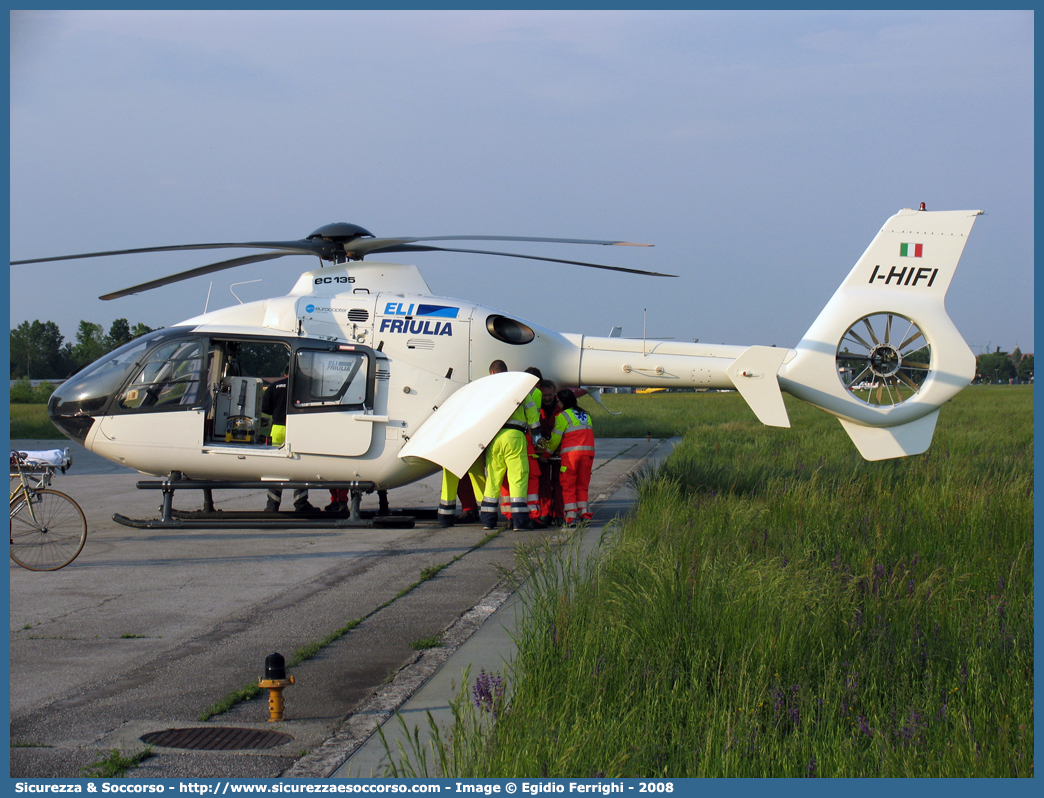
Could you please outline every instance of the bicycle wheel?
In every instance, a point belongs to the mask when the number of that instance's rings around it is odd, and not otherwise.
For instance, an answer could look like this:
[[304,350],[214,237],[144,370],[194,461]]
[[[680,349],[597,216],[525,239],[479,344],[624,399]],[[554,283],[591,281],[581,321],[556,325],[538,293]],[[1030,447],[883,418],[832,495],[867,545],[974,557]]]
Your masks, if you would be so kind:
[[41,489],[32,492],[31,506],[23,500],[11,514],[10,554],[13,561],[27,569],[37,571],[47,571],[60,569],[75,559],[84,546],[87,534],[87,523],[82,510],[76,502],[67,495],[53,489]]

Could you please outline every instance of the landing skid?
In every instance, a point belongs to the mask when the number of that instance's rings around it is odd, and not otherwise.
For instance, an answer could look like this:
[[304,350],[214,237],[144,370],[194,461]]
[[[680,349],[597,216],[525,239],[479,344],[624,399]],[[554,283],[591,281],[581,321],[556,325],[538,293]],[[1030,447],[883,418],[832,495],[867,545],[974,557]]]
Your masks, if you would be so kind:
[[138,529],[311,529],[414,528],[416,520],[415,516],[398,515],[380,516],[365,514],[356,519],[346,514],[322,513],[311,514],[291,512],[237,512],[233,511],[197,512],[173,511],[170,519],[132,519],[120,514],[113,514],[113,520],[122,525]]
[[[186,479],[176,471],[163,481],[139,481],[136,488],[162,490],[161,519],[133,519],[118,513],[113,515],[113,520],[121,525],[142,529],[335,529],[362,528],[412,528],[415,523],[415,515],[390,514],[387,507],[386,494],[380,490],[381,508],[378,514],[360,512],[361,495],[376,489],[374,482],[347,482],[270,481],[243,482],[202,481]],[[306,513],[286,512],[232,511],[215,510],[212,492],[216,489],[231,489],[266,490],[270,488],[283,489],[343,489],[351,492],[350,511],[333,513],[315,511]],[[181,511],[173,509],[173,498],[176,490],[203,490],[203,511]]]

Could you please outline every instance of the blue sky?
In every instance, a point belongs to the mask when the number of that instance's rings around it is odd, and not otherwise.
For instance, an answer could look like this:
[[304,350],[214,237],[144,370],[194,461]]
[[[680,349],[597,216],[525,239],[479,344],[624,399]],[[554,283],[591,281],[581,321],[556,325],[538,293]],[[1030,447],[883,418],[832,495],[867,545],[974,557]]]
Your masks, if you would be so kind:
[[[648,335],[718,343],[795,345],[884,221],[902,207],[986,210],[976,223],[946,304],[971,348],[1033,349],[1033,13],[1021,11],[723,12],[684,11],[11,12],[11,259],[166,244],[301,238],[327,222],[352,221],[381,236],[475,234],[621,239],[654,243],[654,249],[529,246],[518,251],[680,274],[678,279],[651,278],[482,256],[433,253],[383,257],[418,264],[435,293],[488,304],[558,331],[605,335],[614,324],[639,337],[646,311]],[[285,294],[314,259],[286,258],[194,280],[108,303],[97,295],[232,255],[191,252],[12,267],[11,323],[50,318],[72,340],[80,318],[109,326],[114,318],[167,327],[209,308],[233,304],[235,292],[244,301]]]

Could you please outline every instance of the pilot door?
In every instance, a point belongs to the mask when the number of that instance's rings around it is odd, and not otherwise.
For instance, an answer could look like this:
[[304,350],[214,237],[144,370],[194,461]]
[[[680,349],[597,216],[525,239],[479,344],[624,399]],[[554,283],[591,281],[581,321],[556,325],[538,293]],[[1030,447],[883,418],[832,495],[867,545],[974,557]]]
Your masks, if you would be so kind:
[[100,417],[97,433],[91,447],[93,451],[147,473],[166,474],[174,467],[184,469],[185,465],[200,449],[206,400],[203,384],[205,339],[194,336],[153,336],[147,340],[152,347],[150,351],[139,353],[121,387],[116,390],[106,415]]
[[372,349],[356,344],[322,344],[311,342],[295,347],[292,357],[292,370],[286,424],[286,444],[293,453],[348,456],[358,456],[366,453],[370,446],[375,418],[373,412],[376,359]]

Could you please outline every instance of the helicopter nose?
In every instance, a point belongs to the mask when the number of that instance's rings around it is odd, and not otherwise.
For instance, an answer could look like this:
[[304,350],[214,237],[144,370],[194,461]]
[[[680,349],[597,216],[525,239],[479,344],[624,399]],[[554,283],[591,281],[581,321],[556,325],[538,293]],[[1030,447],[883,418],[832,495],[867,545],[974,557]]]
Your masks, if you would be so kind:
[[80,414],[72,414],[64,407],[64,403],[56,390],[51,396],[48,402],[47,411],[49,418],[58,430],[71,439],[86,446],[86,439],[95,421],[93,417]]

